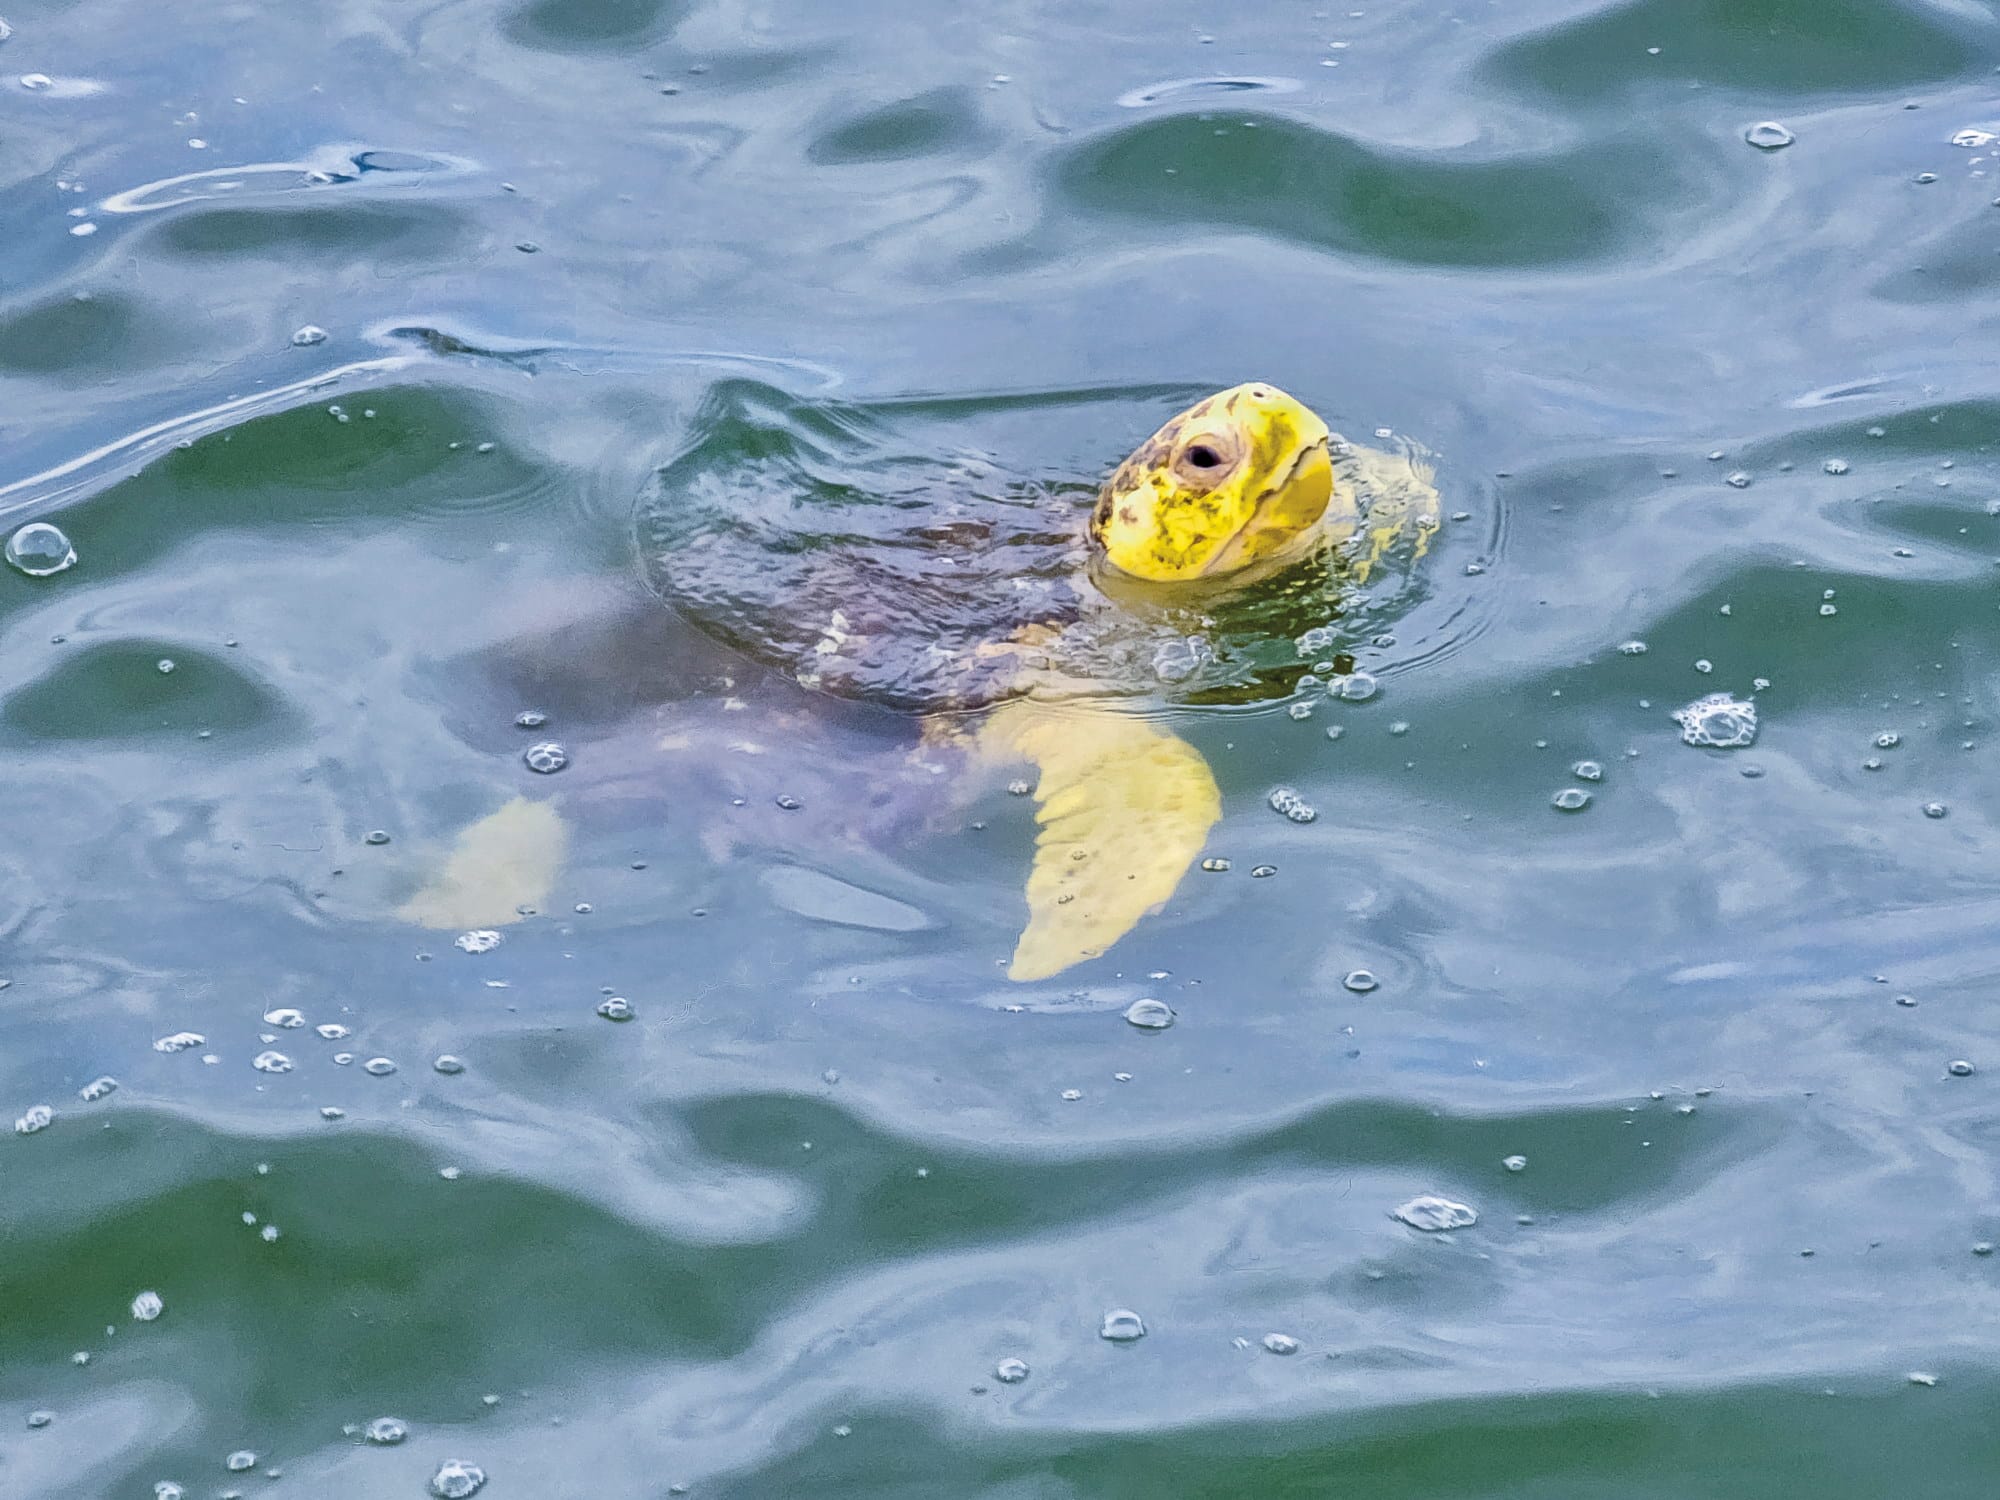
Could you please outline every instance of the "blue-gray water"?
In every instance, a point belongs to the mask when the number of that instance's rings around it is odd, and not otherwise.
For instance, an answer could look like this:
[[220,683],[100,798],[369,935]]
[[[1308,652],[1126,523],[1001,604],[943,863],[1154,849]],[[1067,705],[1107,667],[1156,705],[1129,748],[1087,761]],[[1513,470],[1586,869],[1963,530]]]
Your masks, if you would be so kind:
[[[0,1104],[54,1120],[0,1147],[0,1491],[17,1496],[418,1496],[447,1459],[479,1465],[491,1497],[967,1497],[1988,1495],[2000,1453],[2000,1181],[2000,851],[1994,670],[2000,663],[2000,142],[2000,16],[1988,0],[1651,0],[1337,6],[559,0],[203,6],[13,0],[0,79],[0,524],[58,521],[81,561],[46,580],[0,568]],[[687,628],[645,590],[634,511],[654,472],[714,438],[718,410],[874,410],[910,450],[979,455],[999,476],[1088,486],[1191,393],[1253,378],[1282,383],[1352,436],[1406,432],[1436,451],[1449,522],[1410,610],[1349,643],[1375,698],[1176,711],[1224,786],[1217,858],[1108,957],[1042,985],[1007,983],[1033,805],[910,785],[908,720],[792,687]],[[565,797],[573,844],[551,901],[479,956],[394,915],[457,830],[518,794]],[[1754,746],[1687,748],[1669,713],[1712,691],[1756,698]],[[521,710],[544,710],[574,763],[553,779],[523,768]],[[1476,1207],[1474,1228],[1425,1235],[1390,1214],[1426,1192]],[[1179,1012],[1163,1033],[1120,1018],[1143,995]],[[1319,809],[1296,825],[1264,805],[1282,783]],[[1098,1337],[1112,1308],[1144,1317],[1136,1344]]]

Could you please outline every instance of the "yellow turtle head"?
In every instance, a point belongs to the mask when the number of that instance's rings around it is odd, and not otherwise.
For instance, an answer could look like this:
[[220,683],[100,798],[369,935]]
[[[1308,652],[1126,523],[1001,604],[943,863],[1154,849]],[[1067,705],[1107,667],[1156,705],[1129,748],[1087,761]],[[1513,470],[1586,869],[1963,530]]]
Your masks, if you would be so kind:
[[1291,559],[1309,544],[1333,494],[1328,428],[1315,413],[1273,385],[1251,382],[1210,396],[1167,422],[1114,472],[1101,492],[1091,518],[1089,533],[1101,560],[1121,575],[1148,582],[1239,579],[1250,572]]

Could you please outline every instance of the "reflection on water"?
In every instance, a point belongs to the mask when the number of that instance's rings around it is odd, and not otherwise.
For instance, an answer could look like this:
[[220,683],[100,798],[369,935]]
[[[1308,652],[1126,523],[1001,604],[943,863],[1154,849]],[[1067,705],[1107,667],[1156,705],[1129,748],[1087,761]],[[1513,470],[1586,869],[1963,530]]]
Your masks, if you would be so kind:
[[[0,579],[0,1081],[6,1137],[0,1470],[20,1495],[417,1494],[485,1476],[484,1494],[937,1496],[1977,1492],[1989,1481],[2000,1214],[1993,1080],[2000,512],[1993,8],[1960,0],[1645,0],[1488,10],[985,6],[971,11],[617,0],[482,0],[185,14],[84,0],[12,11],[0,32],[0,525],[13,540]],[[1225,815],[1171,903],[1110,955],[1045,984],[1008,984],[1033,803],[928,771],[903,708],[932,705],[908,644],[1019,623],[1022,591],[1063,587],[1075,509],[1131,445],[1197,392],[1273,379],[1361,443],[1407,434],[1438,454],[1447,524],[1425,570],[1341,601],[1323,683],[1201,705],[1145,658],[1147,701],[1216,768]],[[569,839],[508,923],[422,929],[397,915],[450,868],[457,835],[503,810]],[[880,692],[808,692],[784,669],[857,592],[875,600]],[[657,538],[690,526],[755,541],[704,576]],[[1296,667],[1313,619],[1240,632]]]

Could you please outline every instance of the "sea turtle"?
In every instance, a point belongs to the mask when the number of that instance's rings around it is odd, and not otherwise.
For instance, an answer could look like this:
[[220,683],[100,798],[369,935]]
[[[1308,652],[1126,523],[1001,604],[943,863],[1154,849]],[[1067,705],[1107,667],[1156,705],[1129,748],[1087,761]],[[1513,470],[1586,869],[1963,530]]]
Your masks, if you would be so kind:
[[[1344,441],[1297,398],[1256,381],[1210,395],[1168,420],[1096,489],[1019,483],[996,497],[976,456],[953,466],[934,454],[872,493],[807,472],[758,472],[754,443],[739,444],[726,463],[668,463],[641,509],[640,550],[655,590],[704,633],[818,691],[889,705],[920,718],[916,757],[935,765],[1033,767],[1039,832],[1010,979],[1041,980],[1104,952],[1175,892],[1221,814],[1220,790],[1203,756],[1161,720],[1162,702],[1253,701],[1293,692],[1330,648],[1326,626],[1391,553],[1421,558],[1440,519],[1431,466],[1413,444],[1387,453]],[[441,928],[510,921],[517,894],[551,883],[562,856],[562,826],[546,802],[518,799],[466,833],[449,861],[402,909],[406,918]]]

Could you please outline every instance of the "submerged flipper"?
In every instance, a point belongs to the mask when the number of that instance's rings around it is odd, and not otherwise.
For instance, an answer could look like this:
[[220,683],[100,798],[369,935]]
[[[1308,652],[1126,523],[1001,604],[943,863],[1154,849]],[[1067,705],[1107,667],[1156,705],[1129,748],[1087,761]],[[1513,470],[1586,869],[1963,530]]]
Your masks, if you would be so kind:
[[517,797],[461,832],[446,861],[397,913],[403,920],[438,929],[501,926],[521,919],[520,907],[540,908],[546,900],[563,865],[569,830],[551,804]]
[[1356,581],[1365,585],[1374,569],[1391,547],[1409,539],[1412,561],[1422,558],[1441,523],[1441,505],[1429,452],[1406,438],[1395,451],[1387,452],[1343,442],[1335,459],[1336,489],[1348,495],[1358,513],[1353,524],[1338,537],[1342,541],[1356,529],[1365,537],[1349,552]]
[[1019,701],[998,707],[979,729],[979,748],[998,758],[1030,761],[1040,772],[1035,792],[1041,829],[1026,892],[1030,915],[1007,972],[1016,982],[1044,979],[1106,951],[1149,912],[1167,900],[1198,855],[1220,813],[1220,795],[1209,766],[1191,745],[1137,715],[1083,703],[1054,707]]

